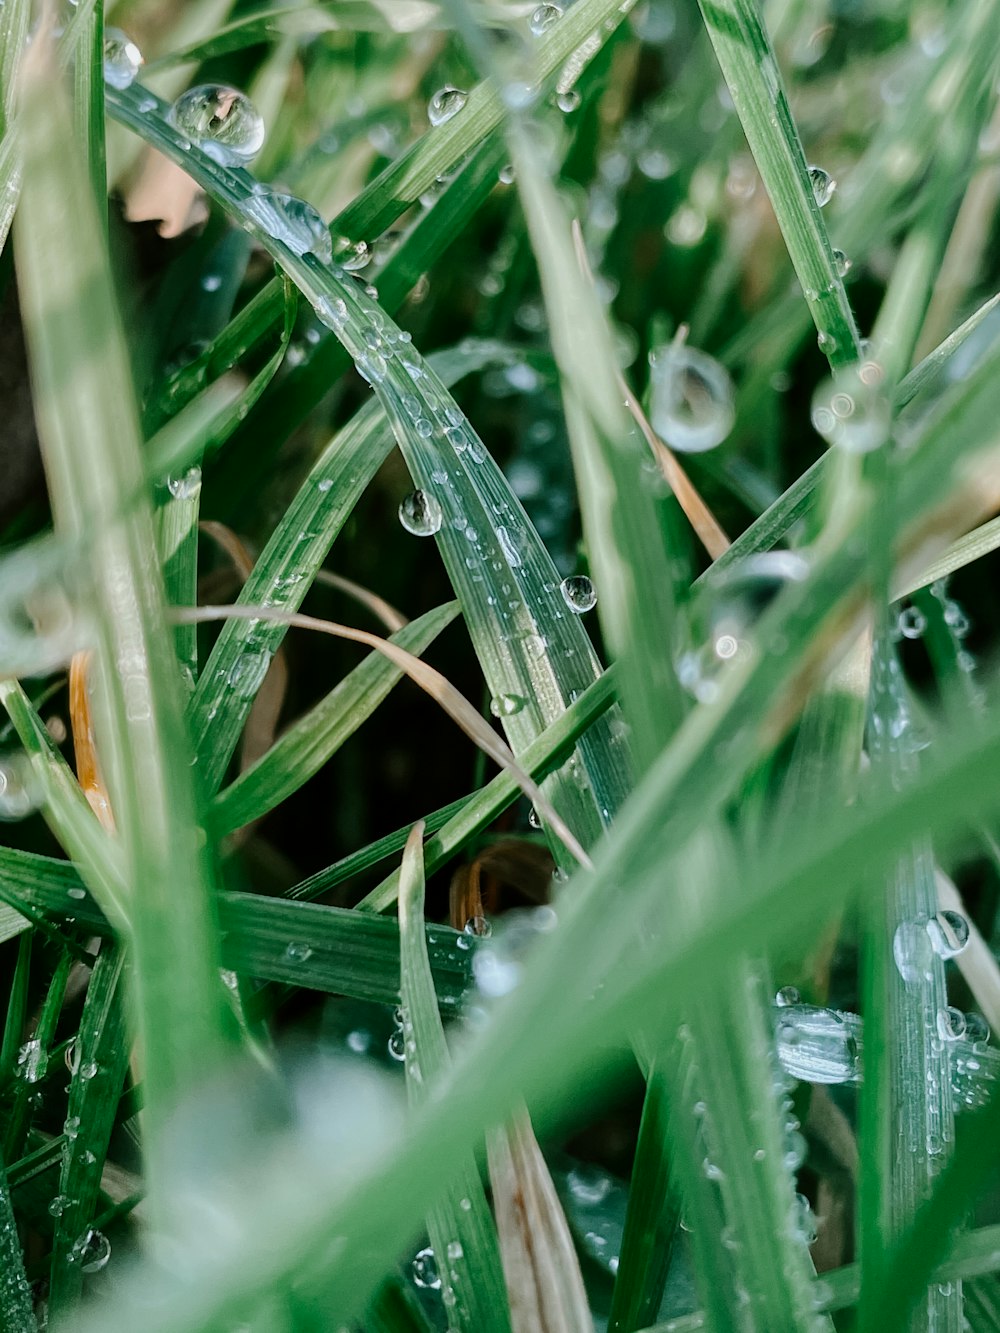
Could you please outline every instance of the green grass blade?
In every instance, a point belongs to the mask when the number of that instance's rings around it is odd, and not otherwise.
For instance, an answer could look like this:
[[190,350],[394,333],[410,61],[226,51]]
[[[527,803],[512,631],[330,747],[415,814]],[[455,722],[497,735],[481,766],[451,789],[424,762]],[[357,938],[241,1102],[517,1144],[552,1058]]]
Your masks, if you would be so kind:
[[33,1311],[31,1290],[25,1271],[24,1257],[19,1240],[17,1223],[5,1170],[0,1160],[0,1324],[11,1333],[34,1333],[37,1327]]
[[12,0],[0,10],[0,254],[3,250],[12,224],[20,193],[21,166],[15,126],[15,99],[19,65],[25,48],[32,6],[28,0]]
[[820,340],[820,347],[834,367],[846,365],[858,357],[858,332],[809,176],[807,161],[788,104],[779,68],[756,0],[699,0],[706,27],[769,197]]
[[[267,813],[311,778],[379,705],[402,676],[402,672],[380,653],[372,653],[322,700],[296,721],[259,761],[216,796],[211,808],[212,829],[218,837]],[[459,608],[453,602],[425,614],[391,637],[393,642],[419,656],[455,617]]]
[[[447,1192],[426,1217],[441,1282],[442,1297],[449,1324],[468,1333],[482,1330],[509,1333],[511,1328],[496,1231],[473,1154],[467,1153]],[[404,852],[399,901],[401,968],[400,990],[402,1017],[401,1030],[410,1103],[419,1106],[433,1099],[435,1085],[442,1080],[451,1063],[429,963],[423,913],[424,881],[420,825],[415,825]]]
[[[95,206],[75,155],[65,98],[41,43],[32,50],[22,112],[26,168],[16,239],[16,258],[49,485],[58,528],[92,542],[100,652],[94,663],[102,704],[98,737],[134,900],[131,916],[139,1020],[152,1110],[146,1125],[148,1158],[155,1198],[164,1164],[159,1157],[161,1120],[176,1094],[198,1080],[207,1054],[222,1052],[223,1014],[212,925],[210,875],[199,839],[189,765],[179,745],[181,721],[171,642],[163,616],[162,590],[147,557],[153,546],[151,514],[140,500],[124,519],[122,498],[141,494],[142,466],[132,387]],[[183,961],[183,984],[163,960]],[[92,375],[95,355],[101,372]]]
[[10,1112],[5,1126],[3,1152],[4,1159],[17,1159],[23,1153],[32,1115],[35,1085],[46,1074],[57,1026],[64,1001],[72,960],[68,951],[64,949],[60,953],[48,983],[44,999],[30,1038],[18,1055],[19,1064],[24,1055],[23,1066],[19,1071],[20,1076],[14,1090]]
[[900,411],[937,381],[944,369],[967,340],[995,310],[1000,302],[1000,293],[986,300],[977,310],[925,357],[905,376],[896,389],[895,402],[896,411]]

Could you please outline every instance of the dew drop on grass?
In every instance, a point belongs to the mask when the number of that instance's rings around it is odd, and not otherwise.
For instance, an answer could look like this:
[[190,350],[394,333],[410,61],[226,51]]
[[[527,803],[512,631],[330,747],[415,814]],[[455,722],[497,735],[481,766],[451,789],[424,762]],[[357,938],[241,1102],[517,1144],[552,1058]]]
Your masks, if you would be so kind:
[[48,1205],[48,1211],[51,1216],[58,1218],[67,1210],[71,1203],[69,1197],[63,1194],[58,1194],[51,1199]]
[[822,208],[827,205],[836,189],[836,182],[829,172],[817,165],[809,165],[808,173],[814,197],[818,207]]
[[564,602],[574,614],[581,614],[591,611],[597,604],[597,593],[592,582],[587,576],[575,575],[564,579],[559,586]]
[[497,718],[511,716],[521,711],[526,702],[525,697],[512,694],[505,694],[491,699],[490,704],[490,713]]
[[558,109],[565,114],[571,113],[577,110],[581,103],[581,94],[575,88],[556,94],[555,102]]
[[791,1234],[793,1239],[801,1241],[807,1245],[811,1245],[816,1241],[818,1233],[817,1220],[807,1197],[800,1193],[796,1193],[793,1203],[791,1218]]
[[48,1065],[48,1053],[40,1040],[33,1038],[23,1044],[18,1051],[17,1059],[18,1073],[25,1081],[32,1084],[40,1081],[45,1075]]
[[106,83],[118,90],[124,90],[132,85],[143,62],[143,57],[137,45],[121,30],[115,27],[107,27],[104,32],[103,49],[103,75]]
[[347,272],[356,273],[366,267],[371,261],[371,250],[368,244],[364,240],[356,241],[346,237],[339,237],[333,245],[333,257],[337,264]]
[[401,1028],[397,1028],[390,1036],[387,1043],[387,1049],[388,1053],[392,1059],[401,1062],[405,1060],[405,1038]]
[[498,172],[498,179],[501,185],[511,185],[515,179],[515,169],[513,164],[508,163],[501,167]]
[[466,92],[451,85],[445,85],[432,96],[428,104],[427,115],[431,126],[438,126],[450,120],[462,110],[466,104],[468,96]]
[[577,1204],[587,1207],[594,1207],[608,1197],[612,1187],[612,1179],[607,1173],[594,1166],[587,1164],[579,1164],[569,1171],[566,1178],[566,1183],[570,1193]]
[[236,692],[239,697],[246,698],[252,697],[257,691],[265,678],[271,662],[272,655],[267,649],[248,649],[239,656],[230,668],[227,679],[229,684]]
[[900,636],[909,640],[916,640],[921,638],[926,629],[927,622],[924,614],[919,608],[911,606],[900,610],[897,620],[897,628]]
[[202,476],[200,467],[194,466],[182,474],[176,476],[172,476],[167,479],[167,489],[172,497],[179,500],[191,500],[197,497],[201,491]]
[[443,518],[441,507],[436,499],[421,489],[417,489],[408,494],[399,505],[398,513],[401,524],[411,534],[423,537],[432,535],[438,532],[442,526]]
[[86,1274],[96,1273],[105,1268],[109,1261],[111,1253],[111,1244],[107,1237],[100,1231],[88,1228],[76,1241],[70,1250],[69,1261],[80,1264],[80,1270]]
[[285,956],[288,961],[294,963],[301,963],[307,961],[311,956],[313,951],[310,945],[304,942],[292,941],[287,946],[285,952]]
[[483,916],[474,916],[466,921],[463,929],[466,935],[484,938],[489,937],[493,931],[490,922]]
[[934,951],[925,923],[920,921],[903,921],[898,924],[893,935],[893,955],[897,970],[905,983],[912,984],[930,977],[933,964]]
[[563,10],[560,5],[553,3],[542,3],[537,6],[532,13],[529,20],[529,27],[532,34],[537,37],[544,35],[562,16]]
[[193,142],[214,161],[223,166],[244,166],[256,156],[263,144],[265,133],[263,119],[248,97],[237,89],[220,84],[202,84],[180,95],[170,108],[168,117],[173,126]]
[[780,1011],[777,1024],[777,1055],[782,1068],[793,1077],[811,1083],[835,1084],[849,1081],[857,1073],[857,1050],[855,1038],[841,1017],[832,1010],[804,1004],[786,1006]]
[[412,1261],[411,1269],[414,1283],[418,1287],[437,1290],[441,1288],[441,1280],[433,1249],[428,1246],[421,1250]]
[[926,929],[935,953],[944,960],[952,958],[965,949],[969,941],[970,933],[968,922],[961,914],[947,909],[939,912],[927,922]]
[[329,264],[333,256],[333,243],[331,235],[321,216],[313,206],[297,196],[265,190],[249,197],[245,204],[246,213],[269,235],[285,244],[294,254],[301,256],[311,253],[324,264]]
[[965,1015],[965,1035],[967,1040],[974,1045],[985,1044],[990,1040],[990,1029],[984,1018],[978,1013],[970,1012]]
[[858,454],[870,452],[886,442],[891,428],[891,410],[889,400],[884,388],[882,370],[878,363],[869,360],[843,368],[819,386],[813,400],[811,418],[815,429],[830,445]]
[[24,754],[16,753],[0,757],[0,821],[15,821],[25,818],[39,808],[42,801],[42,793],[28,757]]
[[936,1018],[937,1033],[943,1041],[957,1041],[965,1035],[967,1027],[965,1015],[958,1008],[947,1006],[938,1010]]
[[834,264],[838,275],[842,278],[848,274],[852,267],[852,262],[845,253],[844,251],[835,248],[833,251]]
[[703,452],[719,445],[730,433],[735,417],[733,385],[728,373],[722,365],[708,354],[684,344],[670,343],[656,349],[650,354],[651,384],[650,418],[654,429],[670,447],[680,452]]
[[788,1007],[800,1003],[800,994],[796,987],[788,986],[778,990],[775,997],[775,1004],[779,1007]]

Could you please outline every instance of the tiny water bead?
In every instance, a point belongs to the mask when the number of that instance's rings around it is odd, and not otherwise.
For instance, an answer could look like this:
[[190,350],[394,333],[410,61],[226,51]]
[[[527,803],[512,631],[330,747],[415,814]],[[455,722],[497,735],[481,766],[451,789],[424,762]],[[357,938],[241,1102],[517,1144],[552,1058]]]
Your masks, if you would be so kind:
[[537,6],[529,18],[529,28],[533,36],[539,37],[545,34],[563,15],[563,10],[560,5],[553,3],[542,3]]
[[401,1028],[397,1028],[390,1036],[387,1043],[387,1051],[391,1058],[402,1063],[405,1059],[406,1049],[406,1044],[404,1034]]
[[527,701],[524,697],[512,694],[504,694],[490,699],[490,712],[494,717],[499,718],[515,715],[521,711]]
[[228,672],[228,682],[240,697],[248,698],[256,694],[265,677],[270,666],[272,655],[267,649],[249,649],[245,650],[236,660]]
[[581,103],[581,95],[577,89],[571,89],[566,91],[558,93],[555,98],[556,108],[565,114],[572,113],[578,109]]
[[118,90],[124,90],[132,85],[143,62],[143,57],[137,45],[121,30],[115,27],[107,27],[104,32],[103,47],[103,75],[106,83]]
[[71,1262],[80,1266],[80,1270],[86,1274],[97,1273],[107,1266],[111,1253],[111,1243],[101,1231],[91,1228],[84,1232],[76,1241],[72,1247],[69,1256]]
[[432,126],[439,126],[450,120],[462,110],[466,104],[468,97],[466,92],[451,85],[445,85],[432,96],[428,104],[427,115]]
[[926,616],[918,607],[910,606],[900,611],[897,618],[897,629],[900,637],[910,640],[916,640],[921,638],[927,627]]
[[16,753],[0,757],[0,821],[15,821],[25,818],[39,808],[42,802],[42,791],[27,755]]
[[311,956],[313,951],[310,945],[304,942],[292,941],[287,946],[285,952],[285,956],[288,961],[294,963],[301,963],[307,961]]
[[176,476],[172,476],[167,479],[167,488],[172,498],[180,500],[191,500],[197,497],[201,491],[202,476],[200,467],[195,466],[190,468],[182,474]]
[[205,84],[192,88],[177,98],[170,109],[169,119],[175,128],[196,144],[208,156],[221,166],[244,166],[257,155],[263,144],[265,133],[263,119],[248,97],[237,89],[225,85]]
[[836,181],[828,171],[818,165],[809,165],[808,173],[814,197],[818,207],[823,208],[828,204],[836,189]]
[[950,959],[963,951],[968,944],[970,936],[969,922],[960,914],[950,910],[944,910],[939,912],[927,922],[926,929],[935,953],[943,959]]
[[938,1034],[943,1041],[956,1041],[962,1038],[966,1033],[967,1027],[965,1015],[959,1010],[951,1006],[940,1008],[937,1014],[936,1025]]
[[44,1078],[48,1067],[48,1053],[39,1039],[31,1039],[23,1044],[20,1048],[17,1056],[17,1073],[27,1083],[35,1083]]
[[328,228],[315,208],[306,201],[296,196],[267,190],[250,196],[245,203],[246,212],[269,235],[282,242],[297,255],[313,254],[322,264],[329,264],[333,257],[333,241]]
[[779,1010],[776,1034],[778,1059],[783,1069],[793,1077],[809,1083],[835,1084],[851,1081],[858,1073],[858,1057],[856,1040],[851,1030],[840,1015],[832,1010],[804,1004],[792,1004]]
[[418,1252],[412,1262],[411,1271],[415,1285],[421,1288],[437,1290],[441,1288],[441,1279],[433,1249],[428,1246]]
[[846,276],[850,271],[852,267],[852,262],[845,253],[844,251],[835,248],[833,251],[833,257],[836,270],[838,275],[842,278]]
[[682,343],[672,342],[650,353],[650,372],[651,392],[650,417],[654,430],[672,448],[680,452],[703,452],[718,446],[730,434],[735,418],[733,385],[728,373],[720,363],[706,353]]
[[990,1029],[983,1016],[975,1012],[965,1013],[965,1035],[967,1040],[974,1045],[984,1045],[990,1041]]
[[591,611],[597,604],[597,593],[592,582],[588,577],[581,575],[569,576],[561,582],[560,589],[564,602],[574,614],[581,614]]
[[775,996],[775,1005],[779,1007],[787,1007],[795,1005],[800,1002],[800,994],[797,988],[791,986],[787,986],[778,990]]
[[867,360],[841,369],[819,386],[813,399],[811,419],[816,431],[830,444],[851,453],[867,453],[882,446],[889,437],[891,426],[891,406],[883,384],[882,368],[874,360]]
[[352,273],[357,273],[371,262],[372,252],[367,242],[363,240],[355,241],[347,237],[339,237],[333,246],[333,258],[338,265],[346,271]]
[[416,489],[407,495],[399,505],[398,513],[401,524],[411,534],[422,537],[431,536],[439,531],[443,522],[442,508],[436,499],[421,489]]

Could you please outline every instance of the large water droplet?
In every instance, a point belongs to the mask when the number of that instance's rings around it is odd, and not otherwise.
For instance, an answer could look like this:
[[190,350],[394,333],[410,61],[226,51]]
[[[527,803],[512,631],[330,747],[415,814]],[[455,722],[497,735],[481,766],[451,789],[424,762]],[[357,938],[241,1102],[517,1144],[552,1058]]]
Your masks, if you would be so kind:
[[192,500],[197,497],[201,490],[202,476],[200,467],[195,466],[188,469],[182,474],[167,478],[167,489],[172,497],[179,500]]
[[333,257],[338,265],[348,272],[357,273],[368,265],[371,260],[371,249],[365,240],[355,241],[345,237],[339,237],[333,248]]
[[575,89],[570,89],[556,94],[555,101],[557,109],[566,114],[572,113],[578,109],[581,103],[581,95],[579,91]]
[[811,164],[808,168],[808,173],[813,192],[817,205],[821,208],[826,207],[836,189],[836,181],[824,168]]
[[0,757],[0,820],[9,821],[19,820],[34,812],[42,802],[42,790],[27,756],[19,753]]
[[777,1026],[777,1053],[780,1064],[790,1076],[812,1083],[836,1084],[851,1080],[857,1073],[857,1050],[855,1038],[840,1016],[832,1010],[803,1004],[787,1006],[780,1011]]
[[877,448],[887,440],[891,424],[890,404],[884,388],[881,367],[875,361],[865,361],[842,369],[818,387],[813,400],[811,419],[817,431],[829,444],[853,453],[867,453]]
[[970,936],[969,922],[960,914],[950,910],[942,910],[927,922],[926,929],[935,953],[943,959],[949,959],[956,956],[967,946]]
[[79,1264],[82,1273],[91,1274],[101,1271],[108,1264],[111,1253],[111,1244],[107,1237],[100,1231],[88,1228],[76,1241],[71,1249],[69,1257],[71,1262]]
[[419,1252],[412,1261],[411,1269],[414,1283],[419,1287],[437,1290],[441,1288],[441,1279],[437,1266],[436,1259],[432,1247],[426,1247]]
[[431,98],[428,104],[428,119],[432,126],[438,126],[450,120],[463,109],[467,101],[468,93],[450,85],[446,85],[435,93]]
[[121,30],[115,27],[107,27],[104,32],[103,49],[103,73],[105,82],[118,90],[124,90],[133,83],[143,62],[143,58],[137,45]]
[[566,1178],[567,1187],[577,1203],[585,1207],[592,1207],[602,1202],[611,1192],[613,1181],[609,1174],[595,1166],[580,1164],[569,1171]]
[[903,921],[896,927],[893,937],[893,955],[898,972],[905,983],[912,984],[928,979],[932,974],[934,951],[924,921]]
[[903,609],[899,612],[897,619],[897,629],[900,636],[909,640],[917,640],[923,635],[927,625],[926,616],[919,608],[911,606]]
[[795,1005],[800,1002],[800,994],[797,988],[792,986],[786,986],[778,990],[775,996],[775,1004],[779,1007],[787,1007]]
[[535,36],[541,36],[551,28],[563,14],[563,9],[559,4],[551,3],[543,3],[538,5],[532,13],[529,20],[529,26],[531,33]]
[[224,166],[244,166],[256,156],[263,144],[265,132],[263,120],[249,98],[237,89],[224,85],[207,84],[194,87],[177,98],[170,109],[168,118],[175,128],[196,144],[211,159]]
[[702,452],[718,446],[728,435],[735,419],[733,385],[723,365],[707,354],[683,344],[670,343],[657,349],[650,355],[651,377],[650,419],[655,430],[670,447],[680,452]]
[[398,511],[400,522],[407,531],[418,536],[430,536],[439,531],[443,521],[443,514],[440,505],[436,499],[421,489],[417,489],[407,495],[400,504]]
[[936,1018],[937,1033],[943,1041],[957,1041],[965,1035],[967,1026],[965,1015],[957,1008],[948,1006],[939,1009]]
[[852,262],[845,253],[845,252],[839,249],[834,249],[833,254],[834,262],[837,273],[842,278],[846,276],[852,267]]
[[270,665],[272,654],[266,649],[246,648],[234,662],[228,673],[228,682],[240,697],[248,698],[254,695],[262,683]]
[[567,606],[576,614],[582,614],[593,609],[597,602],[597,593],[592,582],[588,577],[581,575],[575,575],[564,579],[559,587]]
[[504,694],[490,699],[490,711],[493,716],[499,718],[511,716],[521,711],[527,700],[522,696],[511,694]]
[[311,253],[324,264],[330,264],[333,254],[333,244],[331,234],[313,205],[295,196],[266,190],[249,196],[245,205],[246,211],[267,234],[282,242],[298,256]]

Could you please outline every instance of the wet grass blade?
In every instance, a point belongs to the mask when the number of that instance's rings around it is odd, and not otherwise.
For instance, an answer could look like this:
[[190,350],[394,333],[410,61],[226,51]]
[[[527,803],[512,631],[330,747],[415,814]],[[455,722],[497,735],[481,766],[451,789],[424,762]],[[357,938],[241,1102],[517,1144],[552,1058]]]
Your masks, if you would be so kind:
[[[183,1088],[199,1080],[207,1055],[221,1055],[225,1044],[211,909],[211,878],[198,831],[189,765],[180,743],[181,721],[171,641],[163,616],[162,589],[147,556],[154,547],[150,510],[140,497],[123,517],[123,499],[142,495],[142,465],[132,385],[96,209],[74,150],[68,108],[44,42],[38,41],[26,61],[22,113],[26,168],[16,239],[16,261],[36,394],[36,407],[57,528],[93,545],[101,716],[99,741],[132,896],[130,919],[138,1015],[152,1110],[145,1124],[152,1197],[158,1197],[162,1173],[160,1119]],[[183,960],[183,984],[168,960]]]
[[[440,1280],[443,1303],[448,1323],[467,1333],[509,1333],[511,1329],[496,1231],[473,1154],[467,1152],[444,1194],[427,1215],[427,1224]],[[404,852],[399,900],[401,1032],[410,1105],[419,1106],[433,1100],[435,1086],[442,1081],[451,1063],[429,963],[423,913],[424,879],[421,824],[414,827]]]
[[[217,837],[240,827],[268,812],[298,789],[313,776],[370,715],[402,677],[402,670],[376,651],[286,731],[263,757],[220,793],[211,806],[211,824]],[[427,613],[392,636],[392,642],[418,656],[457,615],[457,606],[452,603]]]
[[0,1324],[11,1333],[34,1333],[37,1327],[34,1315],[31,1288],[25,1272],[24,1258],[19,1239],[17,1222],[3,1164],[0,1160]]

